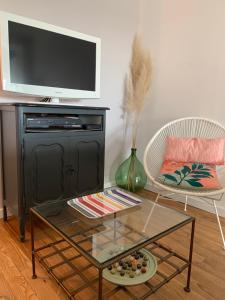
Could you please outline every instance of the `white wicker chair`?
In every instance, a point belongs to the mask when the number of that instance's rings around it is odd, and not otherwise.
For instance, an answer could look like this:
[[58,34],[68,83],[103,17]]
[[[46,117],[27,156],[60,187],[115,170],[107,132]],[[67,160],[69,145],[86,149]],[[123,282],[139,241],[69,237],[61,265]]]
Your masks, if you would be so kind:
[[225,241],[216,205],[216,201],[221,200],[225,191],[225,166],[218,167],[217,171],[222,187],[221,189],[208,191],[204,190],[200,191],[181,189],[163,184],[158,179],[160,168],[162,164],[164,155],[167,136],[186,137],[214,138],[225,137],[225,127],[218,123],[209,119],[194,117],[189,117],[187,118],[178,119],[167,124],[158,131],[149,142],[145,150],[144,157],[144,167],[148,177],[152,183],[152,184],[156,186],[159,192],[156,199],[156,203],[164,191],[169,192],[168,196],[172,194],[183,194],[186,198],[184,211],[186,211],[188,202],[188,196],[196,199],[195,197],[208,202],[213,205],[219,227],[224,249],[225,249]]

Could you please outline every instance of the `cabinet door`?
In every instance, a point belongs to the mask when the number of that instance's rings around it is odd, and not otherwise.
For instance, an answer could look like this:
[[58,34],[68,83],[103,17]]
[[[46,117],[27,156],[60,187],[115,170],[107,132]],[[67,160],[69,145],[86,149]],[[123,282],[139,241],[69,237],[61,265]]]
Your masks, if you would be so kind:
[[98,134],[100,135],[84,136],[82,138],[76,137],[70,139],[71,146],[70,149],[70,155],[74,170],[74,175],[71,181],[71,196],[78,195],[83,195],[93,193],[99,191],[103,189],[104,181],[104,135]]
[[68,181],[67,177],[70,177],[70,168],[67,155],[68,139],[63,137],[51,138],[38,137],[38,134],[33,138],[25,138],[24,143],[24,174],[26,207],[37,205],[46,201],[57,200],[63,199],[67,197],[69,192],[66,183]]

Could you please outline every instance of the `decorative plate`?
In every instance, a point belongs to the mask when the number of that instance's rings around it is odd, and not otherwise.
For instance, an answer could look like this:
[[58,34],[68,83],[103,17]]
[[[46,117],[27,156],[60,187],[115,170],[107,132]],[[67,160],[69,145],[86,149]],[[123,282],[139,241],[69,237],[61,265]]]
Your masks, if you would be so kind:
[[[147,249],[142,249],[123,259],[119,262],[103,270],[103,277],[107,280],[117,285],[124,286],[138,285],[147,281],[152,277],[153,277],[156,272],[157,268],[157,263],[156,259]],[[132,267],[130,267],[127,265],[125,271],[122,264],[122,263],[130,260],[131,259]],[[140,267],[144,261],[147,265],[140,268],[137,267],[138,263]],[[142,273],[142,268],[146,269],[144,273]],[[136,265],[136,272],[135,269],[135,266],[133,270],[131,268]],[[135,260],[135,256],[138,257],[140,258],[136,259]],[[121,277],[121,271],[123,275]],[[143,256],[144,257],[140,257],[140,255]],[[134,259],[133,261],[132,256]],[[127,264],[129,263],[124,263]]]

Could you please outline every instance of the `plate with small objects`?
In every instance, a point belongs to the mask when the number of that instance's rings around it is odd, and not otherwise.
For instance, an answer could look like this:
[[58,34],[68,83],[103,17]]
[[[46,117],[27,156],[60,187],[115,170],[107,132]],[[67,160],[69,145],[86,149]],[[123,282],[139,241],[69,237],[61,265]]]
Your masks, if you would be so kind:
[[142,250],[137,251],[115,263],[107,268],[103,270],[103,277],[107,280],[115,284],[123,286],[133,285],[137,285],[147,281],[156,273],[157,267],[157,263],[156,259],[149,251],[145,249],[140,249]]

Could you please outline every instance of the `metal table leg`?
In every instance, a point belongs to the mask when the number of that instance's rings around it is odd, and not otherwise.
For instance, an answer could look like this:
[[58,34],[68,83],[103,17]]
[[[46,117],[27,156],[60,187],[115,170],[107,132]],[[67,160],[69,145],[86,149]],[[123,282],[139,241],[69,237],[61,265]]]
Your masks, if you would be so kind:
[[191,291],[190,286],[191,271],[192,265],[193,246],[194,241],[195,225],[195,218],[192,222],[191,235],[190,243],[189,254],[189,264],[187,278],[187,284],[185,288],[184,286],[184,290],[187,292],[190,292]]
[[30,222],[31,238],[31,243],[32,259],[32,279],[36,279],[37,277],[35,270],[35,256],[34,241],[34,229],[33,214],[31,210],[30,212]]

